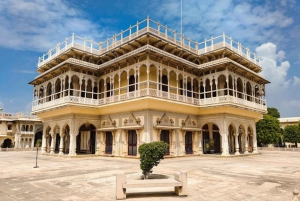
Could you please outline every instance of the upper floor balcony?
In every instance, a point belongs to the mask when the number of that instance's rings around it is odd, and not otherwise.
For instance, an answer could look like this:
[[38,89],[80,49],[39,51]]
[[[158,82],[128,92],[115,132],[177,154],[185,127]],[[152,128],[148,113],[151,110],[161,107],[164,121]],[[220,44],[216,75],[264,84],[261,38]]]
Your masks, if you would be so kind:
[[131,41],[135,41],[146,34],[150,34],[165,41],[169,44],[173,44],[173,46],[181,48],[196,55],[201,55],[221,48],[226,47],[244,58],[259,66],[260,64],[260,60],[258,56],[247,48],[243,47],[240,43],[235,41],[230,37],[226,36],[224,33],[219,36],[211,38],[202,42],[198,42],[194,41],[159,23],[154,21],[147,17],[148,18],[130,27],[124,31],[109,38],[105,41],[100,43],[73,35],[61,43],[57,44],[57,46],[51,49],[45,54],[38,58],[38,71],[43,66],[59,56],[74,48],[91,54],[96,56],[96,57],[110,53],[115,49],[129,43]]
[[[129,84],[125,86],[116,85],[109,83],[105,84],[100,82],[99,91],[97,87],[86,84],[89,86],[78,89],[74,87],[64,89],[52,94],[46,94],[46,96],[35,97],[32,106],[32,111],[36,113],[69,105],[78,105],[90,107],[98,107],[115,103],[121,103],[127,101],[136,100],[146,98],[152,98],[164,101],[168,101],[181,104],[191,105],[202,108],[225,106],[232,106],[257,111],[261,113],[265,113],[267,109],[266,102],[262,91],[256,86],[251,87],[251,85],[247,84],[245,89],[242,88],[241,80],[238,80],[236,84],[229,83],[228,87],[224,84],[217,84],[213,81],[212,85],[207,85],[194,81],[183,84],[179,82],[169,83],[163,78],[162,82],[148,81],[143,81],[136,83]],[[224,79],[224,77],[219,79]]]

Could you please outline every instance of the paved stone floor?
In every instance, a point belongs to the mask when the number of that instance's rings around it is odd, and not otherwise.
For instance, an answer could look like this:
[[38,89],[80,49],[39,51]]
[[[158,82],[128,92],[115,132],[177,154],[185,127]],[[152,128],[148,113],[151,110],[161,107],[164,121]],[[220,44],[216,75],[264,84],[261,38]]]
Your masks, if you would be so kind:
[[[173,173],[179,170],[183,170],[187,171],[188,177],[188,197],[178,197],[172,192],[173,188],[129,189],[127,200],[137,200],[141,201],[148,200],[186,200],[223,201],[231,200],[288,201],[292,199],[292,192],[295,187],[300,190],[300,152],[288,152],[262,151],[260,155],[244,157],[228,158],[211,157],[207,156],[203,157],[195,157],[169,158],[161,161],[159,165],[154,168],[153,177],[168,177],[173,178]],[[31,151],[24,152],[0,152],[0,200],[6,201],[13,200],[90,200],[115,200],[115,184],[116,182],[115,173],[121,171],[125,173],[129,179],[139,179],[141,175],[138,159],[110,157],[97,157],[67,158],[44,156],[39,156],[38,163],[39,168],[33,168],[35,165],[35,152]]]

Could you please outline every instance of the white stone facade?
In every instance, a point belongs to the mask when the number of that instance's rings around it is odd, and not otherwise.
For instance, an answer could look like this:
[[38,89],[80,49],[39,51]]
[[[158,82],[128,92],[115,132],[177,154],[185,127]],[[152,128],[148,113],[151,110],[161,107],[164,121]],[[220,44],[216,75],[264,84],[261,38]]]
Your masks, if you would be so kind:
[[113,37],[102,43],[97,43],[78,37],[74,35],[41,57],[38,64],[39,75],[30,83],[34,85],[33,113],[39,116],[44,121],[42,153],[56,154],[74,156],[78,154],[112,155],[125,157],[132,156],[138,157],[138,147],[143,143],[162,140],[169,144],[167,155],[176,156],[210,154],[233,155],[253,153],[257,153],[255,122],[267,111],[265,87],[269,82],[260,75],[261,69],[258,57],[224,34],[201,43],[196,42],[174,32],[162,25],[147,18],[147,19]]

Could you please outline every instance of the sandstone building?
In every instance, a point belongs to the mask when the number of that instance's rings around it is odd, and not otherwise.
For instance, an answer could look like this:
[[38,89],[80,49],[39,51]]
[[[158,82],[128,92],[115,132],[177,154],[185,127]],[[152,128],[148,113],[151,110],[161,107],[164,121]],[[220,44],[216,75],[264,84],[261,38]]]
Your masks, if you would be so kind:
[[[2,112],[2,110],[0,107],[0,144],[2,148],[30,148],[35,146],[37,139],[42,139],[42,123],[38,117],[30,114],[21,113],[10,113]],[[1,147],[0,150],[1,152]]]
[[42,154],[66,154],[73,156],[80,154],[88,154],[138,157],[137,149],[142,143],[161,140],[169,144],[167,155],[175,156],[194,155],[211,153],[223,155],[257,153],[255,122],[267,111],[265,96],[265,84],[270,83],[259,74],[262,70],[258,57],[240,44],[224,34],[200,43],[190,39],[149,18],[100,43],[73,35],[38,59],[38,69],[39,75],[30,82],[34,87],[34,97],[32,112],[41,118],[44,124]]

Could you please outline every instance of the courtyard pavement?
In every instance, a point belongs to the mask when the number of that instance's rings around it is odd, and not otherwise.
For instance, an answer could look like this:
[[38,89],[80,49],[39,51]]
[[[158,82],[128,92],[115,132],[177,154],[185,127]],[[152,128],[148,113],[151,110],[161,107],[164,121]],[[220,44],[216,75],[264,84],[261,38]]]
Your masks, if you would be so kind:
[[[187,171],[188,179],[188,197],[177,197],[173,192],[173,188],[128,189],[127,200],[136,200],[140,201],[149,200],[177,200],[230,201],[228,200],[288,201],[292,200],[292,192],[294,188],[300,189],[300,152],[293,152],[261,151],[259,155],[248,156],[246,157],[224,158],[207,156],[199,156],[175,158],[169,158],[162,160],[160,164],[154,168],[152,177],[161,178],[173,178],[174,172],[182,170]],[[55,157],[39,155],[38,164],[39,168],[33,168],[35,165],[35,151],[5,152],[0,152],[0,201],[19,200],[60,200],[64,201],[79,200],[115,200],[116,172],[124,172],[128,179],[140,179],[141,175],[138,159],[112,157],[93,157],[71,158]]]

